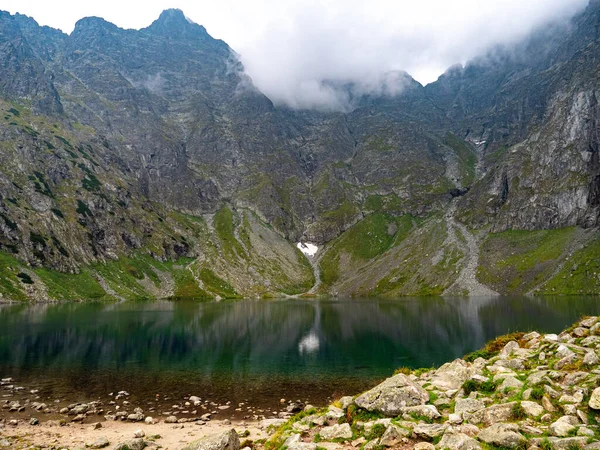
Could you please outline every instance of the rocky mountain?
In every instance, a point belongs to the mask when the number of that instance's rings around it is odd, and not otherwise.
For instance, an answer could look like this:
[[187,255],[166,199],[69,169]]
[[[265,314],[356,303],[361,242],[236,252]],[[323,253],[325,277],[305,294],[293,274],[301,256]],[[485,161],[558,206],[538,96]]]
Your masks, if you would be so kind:
[[[81,19],[70,35],[39,25],[29,17],[0,12],[0,214],[0,293],[11,299],[271,296],[326,293],[342,295],[400,295],[521,293],[525,292],[592,293],[600,291],[597,229],[600,203],[599,119],[597,107],[600,3],[594,0],[572,23],[550,25],[514,46],[496,49],[462,67],[451,67],[438,81],[424,87],[404,73],[390,73],[387,78],[403,87],[399,92],[365,96],[346,86],[352,107],[348,112],[297,111],[276,106],[253,85],[234,51],[176,10],[167,10],[145,30],[124,30],[97,17]],[[298,241],[310,241],[321,247],[315,258],[308,258],[295,247]]]

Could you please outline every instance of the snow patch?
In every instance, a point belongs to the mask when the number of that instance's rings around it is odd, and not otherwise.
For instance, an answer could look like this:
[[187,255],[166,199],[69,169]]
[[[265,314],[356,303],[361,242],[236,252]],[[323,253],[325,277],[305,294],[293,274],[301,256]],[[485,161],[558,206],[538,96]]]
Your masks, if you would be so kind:
[[319,247],[315,245],[310,243],[304,243],[300,242],[298,243],[297,244],[297,248],[303,253],[307,256],[314,256],[317,252]]

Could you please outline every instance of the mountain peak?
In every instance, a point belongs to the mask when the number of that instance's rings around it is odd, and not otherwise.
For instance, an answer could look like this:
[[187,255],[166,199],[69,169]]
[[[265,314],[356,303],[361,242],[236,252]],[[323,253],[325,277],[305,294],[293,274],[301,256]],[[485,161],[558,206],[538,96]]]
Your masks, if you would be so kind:
[[187,34],[206,34],[206,30],[201,26],[188,19],[184,14],[182,10],[173,8],[164,10],[157,19],[146,29],[157,34],[176,36]]

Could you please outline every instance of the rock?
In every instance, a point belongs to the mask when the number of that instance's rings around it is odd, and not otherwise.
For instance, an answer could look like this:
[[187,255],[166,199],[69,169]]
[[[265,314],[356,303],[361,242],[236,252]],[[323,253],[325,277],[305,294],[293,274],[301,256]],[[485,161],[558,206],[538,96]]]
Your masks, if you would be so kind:
[[85,420],[86,416],[82,414],[75,416],[72,420],[72,422],[83,422]]
[[31,418],[29,422],[29,424],[33,426],[37,426],[39,424],[39,420],[36,418]]
[[240,443],[238,435],[234,429],[221,433],[210,435],[186,445],[183,450],[240,450]]
[[144,415],[141,413],[132,413],[134,414],[130,414],[127,416],[127,420],[134,422],[139,422],[144,420]]
[[542,399],[542,405],[545,410],[549,412],[554,412],[557,410],[556,409],[552,403],[548,395],[544,395]]
[[343,410],[334,406],[330,405],[326,414],[326,418],[330,420],[336,421],[345,416],[345,414]]
[[322,448],[326,450],[341,450],[344,448],[341,444],[330,442],[320,442],[318,446],[320,448]]
[[313,443],[305,443],[301,441],[300,434],[294,434],[288,438],[284,443],[283,447],[289,450],[316,450],[317,445]]
[[448,419],[448,423],[452,425],[458,425],[462,423],[463,421],[462,415],[460,414],[453,413],[449,415]]
[[516,405],[516,401],[503,404],[496,404],[474,413],[468,418],[469,423],[475,424],[479,424],[481,423],[488,426],[498,422],[505,422],[511,419],[512,415],[512,408]]
[[579,325],[580,327],[589,328],[593,327],[598,321],[599,320],[598,317],[590,317],[580,321]]
[[144,420],[145,423],[149,425],[150,425],[155,423],[153,417],[149,416],[147,416]]
[[596,435],[595,434],[594,430],[584,426],[581,426],[577,431],[577,435],[580,436],[588,436],[592,437]]
[[146,442],[142,439],[133,439],[121,443],[115,446],[113,450],[142,450],[147,446]]
[[573,364],[578,360],[578,356],[577,355],[573,353],[572,355],[566,356],[558,361],[554,364],[554,369],[556,370],[560,370],[566,366],[572,364]]
[[485,405],[482,401],[474,399],[466,398],[464,399],[457,399],[455,403],[455,407],[454,412],[457,414],[463,415],[465,413],[473,413],[485,409]]
[[402,442],[402,439],[408,437],[410,434],[410,432],[392,424],[386,430],[380,439],[379,444],[386,447],[392,447],[398,445]]
[[585,355],[583,359],[583,364],[589,366],[593,365],[597,365],[600,361],[600,359],[595,351],[588,351]]
[[344,439],[348,439],[352,438],[352,431],[350,426],[347,422],[343,424],[338,424],[322,428],[319,433],[323,440]]
[[201,398],[200,398],[196,396],[190,396],[189,399],[190,402],[196,406],[199,406],[201,403]]
[[439,443],[438,442],[437,448],[441,449],[456,450],[481,450],[481,446],[476,440],[469,436],[465,434],[457,432],[453,432],[447,431],[443,436]]
[[449,426],[446,424],[417,424],[413,429],[413,433],[417,436],[429,440],[433,440],[442,435],[446,430]]
[[356,405],[369,411],[376,411],[388,416],[396,416],[401,413],[402,408],[409,406],[414,406],[424,404],[429,400],[429,394],[422,387],[411,380],[406,376],[402,374],[398,374],[386,380],[382,383],[358,397],[355,401]]
[[527,416],[532,417],[537,417],[542,415],[545,411],[543,407],[537,403],[532,401],[523,401],[522,400],[521,405]]
[[433,376],[430,383],[437,388],[446,390],[451,389],[460,389],[465,381],[471,377],[471,371],[465,361],[460,359],[457,359],[449,363],[443,365],[433,373]]
[[413,450],[435,450],[435,446],[433,444],[426,442],[421,442],[414,445]]
[[364,445],[363,450],[373,450],[378,447],[379,441],[379,439],[374,439],[376,440],[373,440]]
[[559,437],[567,437],[571,433],[576,430],[576,425],[580,424],[577,418],[573,416],[563,416],[549,426],[549,431],[551,435]]
[[543,438],[539,438],[531,439],[530,442],[541,447],[546,439],[550,444],[552,450],[568,450],[576,448],[587,448],[583,446],[585,446],[588,438],[584,437],[576,437],[564,438],[550,437],[545,439]]
[[564,345],[559,345],[554,355],[560,359],[561,359],[565,357],[570,356],[574,354],[574,352]]
[[165,420],[164,422],[168,424],[170,424],[177,423],[177,419],[178,420],[176,416],[168,416]]
[[500,354],[501,357],[510,357],[516,350],[520,348],[519,344],[515,341],[509,341],[504,347],[501,351]]
[[442,417],[441,416],[436,407],[432,405],[418,405],[420,406],[408,407],[402,409],[403,417],[408,420],[414,415],[425,417],[432,420]]
[[97,440],[90,444],[86,444],[87,447],[94,449],[98,449],[108,447],[110,444],[109,440],[105,437],[99,437]]
[[69,414],[70,415],[80,415],[85,414],[88,410],[89,408],[87,404],[80,404],[70,409]]
[[145,432],[141,429],[137,429],[139,430],[134,431],[134,438],[141,438],[145,437]]
[[391,424],[391,419],[387,418],[382,418],[384,419],[378,419],[374,421],[365,422],[363,425],[363,428],[366,435],[372,434],[372,430],[375,425],[382,425],[386,427],[386,428],[390,426]]
[[576,327],[572,332],[575,336],[580,338],[586,336],[589,332],[590,331],[586,328],[582,327]]
[[598,410],[600,410],[600,387],[598,387],[592,392],[588,405],[591,409]]
[[528,440],[520,434],[517,424],[496,423],[480,431],[478,435],[478,439],[488,444],[508,448],[515,448]]
[[521,389],[523,386],[523,382],[520,381],[513,377],[506,377],[500,385],[498,389],[502,392],[506,389]]
[[342,409],[345,410],[353,403],[353,397],[349,396],[343,396],[339,401]]

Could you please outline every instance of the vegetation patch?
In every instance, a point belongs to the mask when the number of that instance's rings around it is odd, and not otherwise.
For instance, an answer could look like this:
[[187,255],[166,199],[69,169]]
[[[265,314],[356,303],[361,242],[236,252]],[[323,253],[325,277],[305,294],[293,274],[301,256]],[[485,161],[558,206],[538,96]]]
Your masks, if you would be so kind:
[[565,228],[553,230],[533,231],[512,230],[490,235],[483,245],[480,254],[480,266],[478,270],[478,277],[482,282],[491,286],[499,292],[514,294],[527,292],[543,283],[552,275],[575,236],[576,228]]

